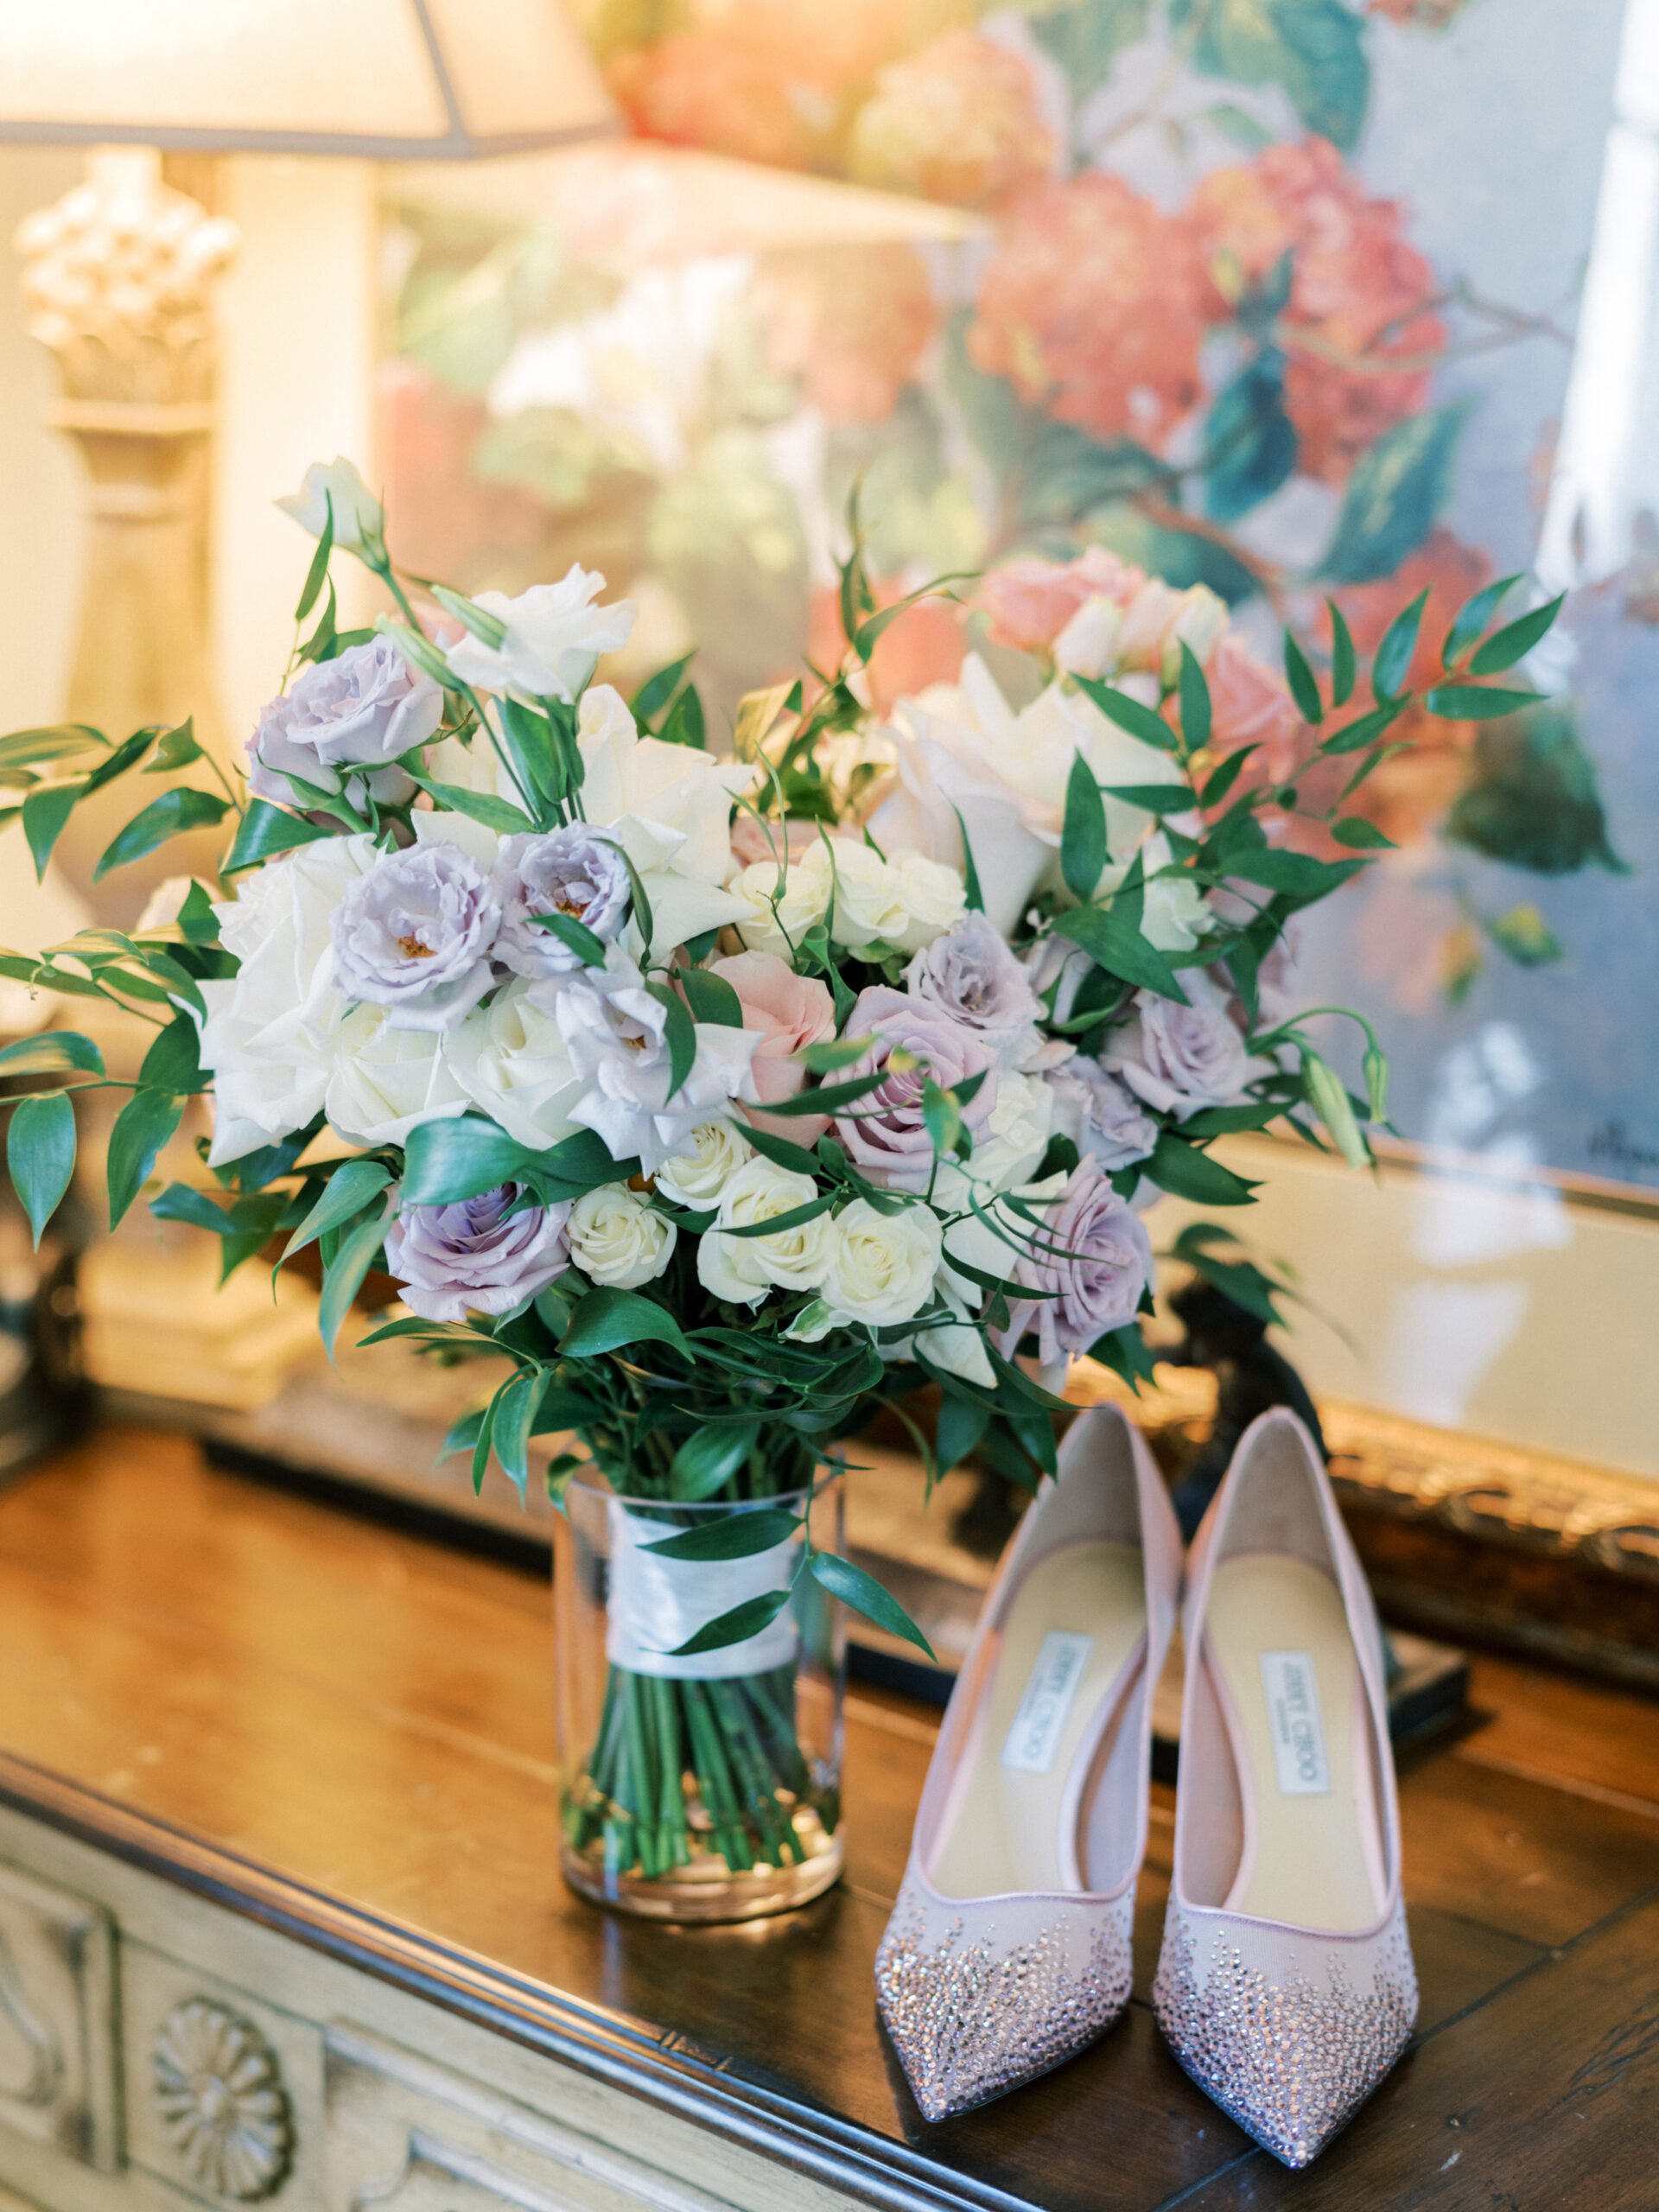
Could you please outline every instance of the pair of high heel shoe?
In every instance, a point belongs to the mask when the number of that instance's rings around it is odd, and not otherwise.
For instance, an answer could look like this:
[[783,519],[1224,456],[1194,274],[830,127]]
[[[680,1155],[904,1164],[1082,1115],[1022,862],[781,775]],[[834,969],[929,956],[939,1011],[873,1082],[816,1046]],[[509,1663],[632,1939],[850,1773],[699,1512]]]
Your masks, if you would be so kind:
[[[1366,1584],[1311,1440],[1294,1414],[1274,1410],[1247,1431],[1185,1564],[1185,1667],[1173,1872],[1153,2005],[1166,2041],[1191,2078],[1261,2145],[1293,2168],[1308,2164],[1369,2096],[1403,2050],[1416,2020],[1417,1993],[1402,1900],[1398,1821],[1379,1628]],[[1152,1700],[1182,1597],[1181,1541],[1163,1484],[1142,1439],[1116,1407],[1082,1414],[1005,1556],[945,1714],[918,1815],[908,1869],[875,1964],[879,2007],[924,2116],[935,2121],[984,2104],[1069,2059],[1109,2026],[1128,2001],[1135,1890],[1147,1841]]]

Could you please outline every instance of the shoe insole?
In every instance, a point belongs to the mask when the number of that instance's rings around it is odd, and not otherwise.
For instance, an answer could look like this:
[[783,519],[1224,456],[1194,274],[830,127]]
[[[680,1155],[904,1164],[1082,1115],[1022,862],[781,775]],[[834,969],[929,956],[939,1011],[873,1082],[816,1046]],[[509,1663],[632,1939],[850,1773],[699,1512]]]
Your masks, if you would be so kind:
[[1328,1932],[1355,1932],[1375,1924],[1382,1904],[1374,1803],[1363,1737],[1363,1685],[1340,1590],[1328,1574],[1299,1557],[1262,1554],[1228,1559],[1214,1573],[1206,1615],[1207,1657],[1218,1676],[1243,1800],[1244,1847],[1237,1876],[1224,1906],[1229,1910]]
[[945,1896],[965,1897],[1080,1889],[1077,1835],[1061,1834],[1065,1802],[1079,1757],[1090,1754],[1101,1734],[1107,1707],[1146,1635],[1144,1567],[1138,1547],[1097,1541],[1065,1548],[1039,1560],[1028,1573],[1009,1610],[993,1661],[994,1672],[969,1776],[955,1792],[929,1871],[934,1887]]

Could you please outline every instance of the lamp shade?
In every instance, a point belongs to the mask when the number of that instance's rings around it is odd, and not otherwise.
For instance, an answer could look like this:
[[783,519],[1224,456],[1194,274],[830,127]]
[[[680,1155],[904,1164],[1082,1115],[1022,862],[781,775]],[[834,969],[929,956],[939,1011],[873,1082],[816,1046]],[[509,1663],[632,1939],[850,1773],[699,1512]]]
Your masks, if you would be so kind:
[[613,129],[616,113],[588,49],[558,0],[0,0],[0,139],[48,143],[132,142],[173,149],[353,155],[385,158],[463,159],[548,148]]

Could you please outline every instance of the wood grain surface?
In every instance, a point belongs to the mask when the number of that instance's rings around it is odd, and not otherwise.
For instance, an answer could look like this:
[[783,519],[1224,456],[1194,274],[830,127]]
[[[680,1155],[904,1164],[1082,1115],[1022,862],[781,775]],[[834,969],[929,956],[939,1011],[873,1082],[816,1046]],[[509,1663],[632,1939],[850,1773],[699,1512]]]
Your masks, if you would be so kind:
[[1659,1702],[1503,1660],[1477,1662],[1475,1726],[1459,1740],[1409,1754],[1402,1770],[1408,1906],[1425,2000],[1419,2040],[1388,2085],[1307,2175],[1287,2175],[1192,2088],[1164,2049],[1146,2002],[1167,1887],[1173,1794],[1158,1788],[1136,1923],[1137,1996],[1122,2023],[1083,2058],[985,2111],[931,2128],[920,2120],[875,2021],[870,1963],[900,1877],[937,1715],[894,1696],[855,1688],[847,1728],[848,1877],[839,1890],[792,1917],[737,1929],[662,1930],[594,1911],[558,1878],[548,1589],[537,1580],[207,1469],[186,1441],[139,1430],[105,1430],[0,1496],[0,1751],[528,1980],[632,2023],[658,2048],[697,2053],[734,2090],[921,2157],[936,2184],[1068,2212],[1299,2204],[1357,2208],[1659,2206]]

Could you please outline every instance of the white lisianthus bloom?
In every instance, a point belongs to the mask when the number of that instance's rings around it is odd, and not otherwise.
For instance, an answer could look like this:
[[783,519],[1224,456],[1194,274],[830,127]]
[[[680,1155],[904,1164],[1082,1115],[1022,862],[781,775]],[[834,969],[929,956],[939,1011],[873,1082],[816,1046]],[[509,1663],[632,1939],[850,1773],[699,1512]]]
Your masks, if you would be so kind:
[[1068,620],[1053,644],[1055,664],[1063,671],[1099,679],[1116,664],[1118,639],[1123,623],[1123,608],[1116,601],[1098,594],[1084,602]]
[[494,645],[469,632],[446,650],[448,668],[461,681],[481,690],[508,692],[528,702],[549,696],[571,704],[590,680],[599,656],[626,645],[636,612],[631,601],[620,601],[604,607],[593,604],[605,587],[605,577],[574,563],[560,582],[534,586],[515,597],[489,590],[476,595],[476,605],[503,625],[505,635]]
[[717,1205],[735,1173],[754,1156],[753,1149],[733,1121],[720,1117],[699,1124],[656,1173],[657,1190],[675,1204],[699,1212]]
[[757,1306],[774,1288],[804,1293],[816,1289],[823,1279],[835,1231],[828,1213],[772,1235],[739,1236],[721,1232],[755,1225],[807,1206],[820,1196],[813,1177],[782,1169],[762,1156],[753,1157],[732,1176],[721,1194],[715,1223],[699,1240],[697,1259],[699,1280],[712,1296],[729,1303]]
[[367,488],[353,462],[339,455],[331,464],[314,463],[307,467],[300,493],[273,502],[313,537],[321,540],[332,506],[334,543],[343,550],[359,554],[384,543],[385,517],[380,503]]
[[584,694],[579,712],[578,741],[584,767],[582,804],[588,827],[615,842],[638,869],[652,910],[654,945],[660,953],[715,928],[746,918],[747,905],[724,887],[732,866],[729,825],[733,799],[749,790],[757,772],[753,765],[718,760],[709,753],[639,735],[628,709],[611,687],[600,686]]
[[[996,1097],[982,1134],[977,1137],[965,1171],[981,1191],[1005,1192],[1031,1177],[1040,1162],[1052,1130],[1056,1100],[1052,1088],[1038,1076],[1005,1069],[998,1077]],[[941,1192],[938,1202],[948,1203]]]
[[1208,661],[1230,620],[1224,602],[1206,586],[1196,585],[1179,591],[1154,577],[1144,583],[1124,610],[1115,646],[1115,662],[1119,668],[1149,672],[1172,685],[1179,678],[1181,642],[1186,644],[1201,664]]
[[733,877],[727,889],[742,910],[734,923],[747,950],[773,954],[791,962],[793,948],[814,924],[824,918],[833,882],[827,865],[809,866],[812,854],[823,849],[815,845],[805,857],[788,864],[781,897],[778,897],[779,864],[771,859],[753,862]]
[[[1170,866],[1173,856],[1167,839],[1160,830],[1146,839],[1140,850],[1145,878],[1141,931],[1148,943],[1162,951],[1182,951],[1192,949],[1215,924],[1216,917],[1191,874],[1159,875],[1157,872]],[[1129,862],[1106,868],[1098,887],[1102,894],[1117,890],[1128,874]]]
[[486,1005],[475,1006],[457,1029],[442,1038],[443,1056],[457,1084],[467,1097],[520,1144],[535,1150],[546,1149],[573,1133],[577,1125],[570,1113],[584,1092],[556,1018],[531,998],[528,983],[515,978]]
[[556,1020],[582,1087],[582,1096],[569,1109],[573,1121],[594,1129],[618,1161],[637,1156],[645,1174],[652,1175],[682,1147],[691,1131],[737,1097],[754,1101],[749,1064],[760,1039],[758,1033],[710,1024],[695,1024],[696,1054],[683,1082],[675,1088],[666,1035],[667,1009],[645,987],[643,977],[618,945],[610,946],[605,967],[530,986],[531,997]]
[[893,942],[905,952],[918,953],[949,930],[966,911],[966,891],[962,874],[955,867],[907,850],[892,856],[899,899],[904,910],[904,923]]
[[575,1264],[597,1286],[633,1289],[660,1276],[667,1267],[677,1243],[677,1230],[640,1194],[620,1184],[605,1185],[584,1194],[572,1206],[567,1226],[568,1243]]
[[908,1205],[892,1214],[880,1212],[866,1200],[855,1199],[834,1219],[828,1260],[819,1294],[836,1324],[861,1323],[874,1329],[911,1320],[931,1300],[941,1255],[941,1226],[938,1217],[927,1205]]
[[[988,916],[1003,936],[1010,934],[1035,891],[1046,878],[1058,885],[1058,852],[1068,779],[1079,753],[1103,786],[1185,782],[1171,755],[1120,728],[1080,692],[1054,683],[1016,715],[983,661],[970,653],[956,685],[932,685],[917,699],[901,702],[893,719],[899,750],[897,775],[869,816],[870,830],[885,851],[909,848],[965,872],[962,831],[966,829]],[[1154,817],[1122,800],[1104,799],[1109,851],[1127,854],[1153,825]],[[1131,678],[1125,689],[1156,691],[1151,679]]]

